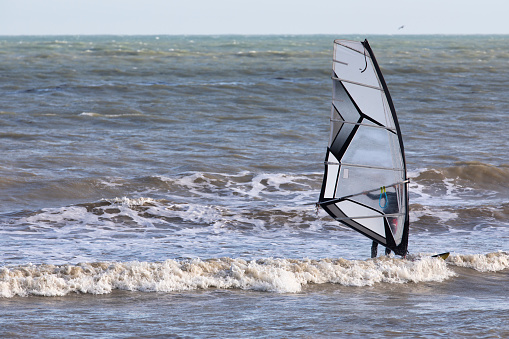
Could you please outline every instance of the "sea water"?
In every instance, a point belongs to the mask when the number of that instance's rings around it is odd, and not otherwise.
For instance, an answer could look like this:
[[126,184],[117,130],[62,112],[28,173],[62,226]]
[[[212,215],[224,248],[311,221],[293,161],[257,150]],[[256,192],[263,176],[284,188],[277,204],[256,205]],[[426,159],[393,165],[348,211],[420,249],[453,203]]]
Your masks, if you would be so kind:
[[[509,163],[507,156],[509,36],[368,36],[391,93],[402,129],[410,181],[410,255],[405,259],[392,256],[369,259],[371,240],[336,222],[313,205],[319,195],[329,131],[332,43],[335,38],[363,40],[364,36],[55,36],[47,37],[0,37],[0,194],[0,328],[4,336],[18,337],[92,336],[97,337],[438,337],[509,337]],[[429,256],[446,250],[452,253],[446,261]]]

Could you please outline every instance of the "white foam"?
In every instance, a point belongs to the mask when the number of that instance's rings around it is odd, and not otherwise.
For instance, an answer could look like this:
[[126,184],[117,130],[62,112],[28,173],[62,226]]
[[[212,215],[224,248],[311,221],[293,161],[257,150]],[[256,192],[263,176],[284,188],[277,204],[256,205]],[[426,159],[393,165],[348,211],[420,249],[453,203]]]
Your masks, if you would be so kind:
[[[132,198],[122,197],[124,198],[104,199],[112,204],[102,208],[102,213],[98,214],[88,211],[86,207],[82,206],[70,206],[58,208],[49,208],[43,209],[36,214],[20,219],[20,223],[29,223],[33,228],[46,229],[61,233],[69,232],[73,232],[73,228],[78,227],[90,228],[95,230],[99,227],[119,227],[121,224],[115,221],[115,217],[127,217],[134,222],[137,226],[145,228],[152,227],[154,222],[165,222],[151,217],[146,217],[135,208],[143,205],[147,210],[159,204],[155,199],[141,197],[139,198]],[[158,210],[163,210],[159,206]]]
[[[158,177],[163,181],[167,182],[171,185],[181,186],[191,193],[204,198],[211,198],[224,200],[225,197],[228,201],[234,195],[236,203],[239,199],[265,199],[268,197],[273,197],[283,201],[304,202],[308,203],[315,200],[319,189],[318,184],[319,180],[316,181],[317,186],[313,188],[309,185],[311,178],[307,175],[291,175],[283,173],[263,173],[255,174],[247,171],[243,171],[236,174],[210,173],[194,172],[178,178]],[[320,174],[314,174],[318,178]],[[282,187],[282,185],[288,185],[288,187]]]
[[227,258],[207,260],[167,260],[163,262],[129,262],[121,263],[111,262],[85,263],[74,265],[28,265],[12,267],[4,267],[0,269],[0,296],[5,297],[38,295],[43,296],[61,296],[74,293],[106,294],[115,289],[134,291],[154,291],[165,292],[215,288],[225,289],[229,288],[286,293],[301,292],[303,285],[331,283],[349,286],[369,286],[379,283],[396,283],[441,281],[455,275],[447,267],[444,260],[429,258],[413,261],[381,257],[374,260],[365,261],[338,259],[307,260],[275,259],[271,258],[251,261]]
[[133,198],[124,197],[120,198],[117,197],[109,201],[113,204],[119,204],[126,207],[131,208],[137,206],[142,206],[146,204],[155,204],[156,202],[154,199],[145,197]]
[[494,272],[503,270],[509,268],[509,254],[505,252],[500,251],[486,254],[458,255],[453,255],[448,258],[447,261],[457,266],[471,268],[478,271],[483,272],[487,272],[489,271]]
[[[458,183],[457,178],[448,178],[442,173],[435,169],[430,169],[425,168],[409,172],[411,201],[414,204],[419,204],[434,207],[449,207],[454,208],[470,206],[477,206],[481,204],[493,204],[493,198],[498,192],[486,190],[477,190],[471,187],[466,187]],[[443,177],[440,182],[438,179],[433,180],[430,185],[427,179],[421,184],[415,180],[424,172],[434,172],[439,176]]]
[[458,213],[448,211],[433,209],[427,206],[422,206],[420,207],[415,207],[410,210],[410,220],[415,221],[425,216],[435,217],[439,219],[441,223],[446,223],[450,221],[454,220],[458,218]]
[[217,207],[204,205],[194,204],[185,204],[180,206],[180,211],[173,211],[173,215],[179,217],[185,221],[191,221],[196,223],[213,224],[222,218],[222,213],[221,209]]
[[26,218],[22,218],[21,222],[27,222],[43,228],[45,224],[50,228],[52,224],[59,223],[78,222],[82,224],[94,223],[98,223],[98,218],[95,214],[88,213],[86,207],[74,206],[67,206],[69,207],[53,208],[43,209],[40,213],[30,216]]
[[113,118],[126,117],[141,116],[144,114],[140,113],[135,113],[115,114],[104,114],[93,112],[83,112],[78,115],[82,116],[97,117]]
[[83,112],[78,115],[82,116],[86,116],[97,117],[103,116],[99,113],[91,112]]

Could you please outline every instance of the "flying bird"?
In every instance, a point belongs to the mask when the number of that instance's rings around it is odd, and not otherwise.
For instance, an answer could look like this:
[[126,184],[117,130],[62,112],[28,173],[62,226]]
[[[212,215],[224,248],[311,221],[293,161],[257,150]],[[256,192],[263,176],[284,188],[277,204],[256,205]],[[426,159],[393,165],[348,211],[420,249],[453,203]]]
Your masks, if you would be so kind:
[[400,30],[404,28],[406,26],[403,25],[399,27],[398,30]]

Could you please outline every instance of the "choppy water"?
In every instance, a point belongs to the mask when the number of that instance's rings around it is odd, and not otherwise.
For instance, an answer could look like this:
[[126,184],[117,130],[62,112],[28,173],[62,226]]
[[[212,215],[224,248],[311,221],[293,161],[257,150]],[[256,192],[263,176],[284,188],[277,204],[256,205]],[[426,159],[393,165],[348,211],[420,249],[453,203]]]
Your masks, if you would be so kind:
[[[71,335],[122,336],[275,337],[338,336],[509,337],[509,247],[509,163],[507,155],[509,36],[374,36],[369,38],[391,92],[403,133],[411,185],[410,260],[383,257],[368,260],[370,241],[333,221],[311,205],[318,197],[329,130],[332,40],[340,36],[232,36],[68,37],[0,37],[0,155],[0,248],[0,327],[10,336],[57,337]],[[451,250],[449,260],[429,259],[429,254]]]

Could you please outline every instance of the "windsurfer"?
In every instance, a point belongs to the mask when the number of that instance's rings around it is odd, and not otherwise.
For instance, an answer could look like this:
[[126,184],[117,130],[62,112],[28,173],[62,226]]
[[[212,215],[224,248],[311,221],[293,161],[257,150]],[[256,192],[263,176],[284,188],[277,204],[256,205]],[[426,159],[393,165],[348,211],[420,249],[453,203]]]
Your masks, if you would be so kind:
[[[368,192],[366,194],[368,197],[374,200],[379,200],[379,205],[383,210],[384,214],[391,214],[398,213],[399,210],[398,205],[397,194],[394,192],[387,192],[385,187],[383,187],[380,194],[375,194]],[[395,233],[397,229],[398,218],[394,217],[386,217],[393,232]],[[378,246],[378,242],[374,241],[373,240],[371,248],[371,258],[375,258],[377,255]],[[392,251],[386,247],[385,250],[385,255],[389,255]]]
[[[326,152],[324,176],[320,193],[319,204],[331,217],[373,240],[373,256],[376,256],[376,247],[381,244],[399,255],[407,253],[409,224],[408,217],[408,193],[406,165],[403,146],[403,141],[394,106],[386,84],[367,39],[360,42],[338,39],[334,43],[334,50],[332,68],[332,101],[330,117],[331,127],[328,147]],[[372,190],[372,198],[366,197],[365,189],[379,187],[380,191]]]

